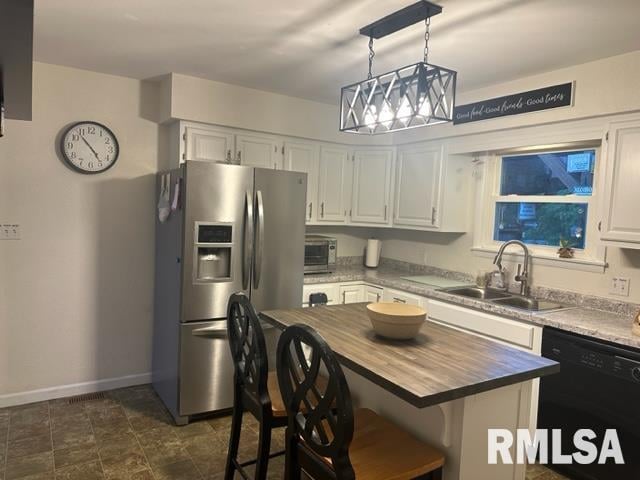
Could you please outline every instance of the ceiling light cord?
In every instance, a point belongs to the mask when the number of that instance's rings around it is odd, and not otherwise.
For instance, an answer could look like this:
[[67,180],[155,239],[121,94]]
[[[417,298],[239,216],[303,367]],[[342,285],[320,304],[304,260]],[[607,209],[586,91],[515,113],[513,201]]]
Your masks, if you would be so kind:
[[373,60],[375,56],[374,47],[374,41],[373,36],[369,37],[369,50],[368,71],[368,79],[372,79],[372,70]]
[[429,49],[429,45],[428,45],[430,37],[430,17],[425,18],[425,33],[424,40],[425,38],[424,57],[424,63],[428,63]]

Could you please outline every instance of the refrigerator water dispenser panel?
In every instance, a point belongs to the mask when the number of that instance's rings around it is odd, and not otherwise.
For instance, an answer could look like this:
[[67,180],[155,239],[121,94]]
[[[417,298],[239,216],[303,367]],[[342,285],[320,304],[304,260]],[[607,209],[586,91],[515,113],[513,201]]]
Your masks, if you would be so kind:
[[233,226],[229,224],[217,224],[201,222],[196,222],[196,229],[194,255],[195,268],[194,269],[195,276],[194,281],[199,283],[232,281],[233,230]]

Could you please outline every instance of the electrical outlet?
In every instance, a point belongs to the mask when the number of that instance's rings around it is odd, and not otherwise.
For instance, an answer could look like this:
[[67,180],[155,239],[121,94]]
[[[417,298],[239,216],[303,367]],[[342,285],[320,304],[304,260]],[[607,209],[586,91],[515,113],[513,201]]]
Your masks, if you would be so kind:
[[0,224],[0,240],[20,240],[20,226],[17,224]]
[[613,277],[611,281],[610,294],[620,296],[629,296],[629,289],[630,279],[623,277]]

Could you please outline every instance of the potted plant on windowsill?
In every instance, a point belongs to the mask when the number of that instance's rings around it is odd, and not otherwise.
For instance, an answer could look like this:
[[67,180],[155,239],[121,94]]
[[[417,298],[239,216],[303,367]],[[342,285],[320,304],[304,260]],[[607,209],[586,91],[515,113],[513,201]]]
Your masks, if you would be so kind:
[[570,240],[561,238],[560,241],[560,247],[558,250],[558,254],[560,258],[574,258],[574,249],[572,248],[574,245]]

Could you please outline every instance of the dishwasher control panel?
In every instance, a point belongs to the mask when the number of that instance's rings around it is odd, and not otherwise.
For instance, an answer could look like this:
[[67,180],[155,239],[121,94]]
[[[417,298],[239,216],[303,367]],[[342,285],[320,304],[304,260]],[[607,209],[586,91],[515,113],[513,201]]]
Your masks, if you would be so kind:
[[555,336],[543,342],[543,356],[561,362],[569,362],[576,363],[631,382],[640,384],[640,354],[636,355],[636,352],[629,351],[588,340],[563,338],[559,336]]

